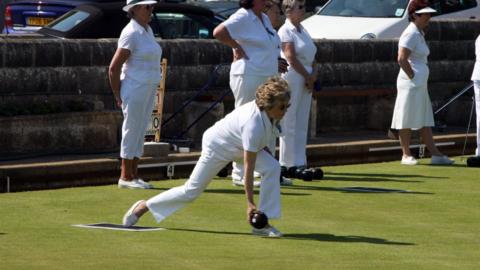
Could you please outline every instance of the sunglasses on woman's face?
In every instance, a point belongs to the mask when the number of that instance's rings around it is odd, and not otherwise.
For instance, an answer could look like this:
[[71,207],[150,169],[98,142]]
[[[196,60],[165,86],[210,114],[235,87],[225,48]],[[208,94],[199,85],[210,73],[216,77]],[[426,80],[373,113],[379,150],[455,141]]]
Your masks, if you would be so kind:
[[283,104],[278,107],[279,109],[279,110],[283,111],[289,108],[291,104]]
[[150,10],[154,8],[154,5],[142,5],[146,8],[144,9]]

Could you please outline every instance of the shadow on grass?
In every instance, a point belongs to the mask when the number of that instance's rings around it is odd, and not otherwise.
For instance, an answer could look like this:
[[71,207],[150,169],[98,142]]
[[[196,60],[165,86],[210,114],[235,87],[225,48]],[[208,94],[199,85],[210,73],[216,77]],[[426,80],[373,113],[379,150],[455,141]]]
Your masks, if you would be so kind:
[[338,175],[357,176],[376,177],[386,177],[405,178],[418,178],[443,179],[447,179],[448,177],[425,176],[424,175],[412,174],[383,174],[363,173],[340,173],[326,172],[326,174],[331,175]]
[[[203,192],[205,193],[224,194],[237,194],[241,195],[245,194],[245,193],[242,187],[238,189],[208,189]],[[290,196],[310,196],[313,194],[309,193],[299,193],[285,192],[281,192],[281,195]],[[165,191],[171,188],[151,188],[151,190],[156,190]],[[258,195],[259,191],[258,190],[254,190],[254,194]]]
[[333,173],[325,172],[326,176],[322,180],[342,181],[375,182],[401,182],[420,183],[425,181],[419,180],[404,180],[401,178],[414,178],[437,179],[446,179],[449,177],[443,177],[427,176],[415,174],[383,174],[361,173]]
[[455,164],[447,165],[440,165],[424,164],[419,164],[415,166],[430,167],[459,167],[459,168],[461,167],[463,168],[467,167],[465,163],[453,163]]
[[372,194],[393,194],[391,193],[400,194],[416,194],[429,195],[433,195],[436,193],[424,192],[409,191],[403,192],[370,192],[351,190],[347,190],[347,187],[325,187],[311,186],[293,185],[295,186],[284,187],[281,189],[302,189],[307,190],[328,191],[333,191],[347,193],[351,193]]
[[414,243],[398,242],[386,240],[387,239],[369,237],[349,235],[347,236],[342,236],[330,234],[310,233],[306,234],[285,234],[284,237],[285,239],[302,240],[312,240],[328,242],[335,242],[358,243],[368,243],[372,244],[393,245],[415,245]]
[[346,181],[365,182],[404,182],[417,183],[421,183],[425,181],[415,180],[402,180],[386,178],[370,178],[364,177],[360,178],[352,177],[340,177],[336,176],[332,177],[326,176],[321,180],[340,181]]
[[0,235],[6,235],[6,233],[1,233],[0,231]]
[[[386,240],[387,239],[369,237],[359,236],[338,236],[330,234],[309,233],[307,234],[285,234],[283,238],[268,238],[271,239],[277,239],[300,240],[309,240],[331,242],[358,243],[382,244],[385,245],[415,245],[414,243],[398,242]],[[179,231],[201,233],[219,234],[230,235],[241,235],[252,236],[251,233],[224,231],[205,230],[195,229],[169,228],[166,230],[175,231]]]
[[[203,192],[207,193],[218,193],[233,194],[237,194],[242,195],[246,193],[244,191],[242,187],[242,189],[233,190],[229,189],[208,189]],[[281,195],[292,196],[310,196],[313,194],[309,193],[302,193],[282,192],[281,190]],[[259,190],[254,190],[254,194],[259,194]]]
[[222,231],[204,230],[195,229],[191,229],[173,228],[167,228],[167,230],[174,231],[183,231],[188,232],[205,233],[216,234],[235,235],[247,235],[249,236],[253,234],[249,233],[240,232]]

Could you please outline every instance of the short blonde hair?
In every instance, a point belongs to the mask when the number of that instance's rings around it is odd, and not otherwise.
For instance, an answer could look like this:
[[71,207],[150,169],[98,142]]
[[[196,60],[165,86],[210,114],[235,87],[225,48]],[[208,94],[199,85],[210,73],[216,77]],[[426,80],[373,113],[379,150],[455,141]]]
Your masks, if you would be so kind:
[[282,5],[282,11],[286,14],[294,8],[297,3],[301,4],[306,2],[304,1],[306,0],[283,0]]
[[288,84],[285,80],[277,76],[268,79],[266,82],[259,86],[256,92],[256,103],[258,107],[259,107],[261,111],[270,109],[274,107],[279,102],[289,102],[291,95]]

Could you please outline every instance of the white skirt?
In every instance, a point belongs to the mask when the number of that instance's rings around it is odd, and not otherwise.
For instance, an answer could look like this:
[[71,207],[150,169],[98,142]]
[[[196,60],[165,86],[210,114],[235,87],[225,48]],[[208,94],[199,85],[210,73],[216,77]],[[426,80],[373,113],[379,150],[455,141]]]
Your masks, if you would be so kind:
[[392,120],[391,128],[396,129],[419,129],[423,127],[434,127],[434,121],[432,107],[428,91],[427,84],[429,72],[428,68],[426,65],[415,71],[415,75],[413,79],[409,79],[405,72],[401,68],[397,78],[397,95]]

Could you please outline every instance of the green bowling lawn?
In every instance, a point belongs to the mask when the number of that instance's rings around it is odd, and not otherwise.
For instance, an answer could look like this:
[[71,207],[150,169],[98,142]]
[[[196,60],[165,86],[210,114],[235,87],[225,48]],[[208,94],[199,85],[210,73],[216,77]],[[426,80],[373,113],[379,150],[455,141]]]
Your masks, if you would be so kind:
[[[306,182],[295,180],[295,186],[282,188],[283,218],[272,223],[286,235],[280,239],[269,239],[252,236],[245,217],[245,200],[242,189],[232,186],[227,179],[215,179],[204,194],[191,205],[159,224],[148,214],[138,223],[142,226],[160,226],[168,230],[149,232],[132,232],[77,228],[71,224],[104,222],[119,223],[124,212],[135,200],[152,196],[168,188],[181,184],[183,180],[153,182],[157,190],[120,190],[113,186],[92,187],[5,194],[0,194],[0,269],[225,269],[389,269],[480,269],[480,169],[467,168],[460,159],[456,157],[457,165],[448,167],[428,166],[428,160],[422,160],[421,165],[412,167],[402,166],[397,162],[329,167],[325,167],[326,176],[324,181]],[[370,193],[342,191],[343,187],[370,187],[407,190],[411,193]]]

